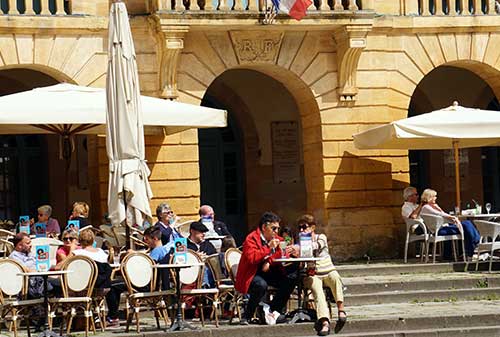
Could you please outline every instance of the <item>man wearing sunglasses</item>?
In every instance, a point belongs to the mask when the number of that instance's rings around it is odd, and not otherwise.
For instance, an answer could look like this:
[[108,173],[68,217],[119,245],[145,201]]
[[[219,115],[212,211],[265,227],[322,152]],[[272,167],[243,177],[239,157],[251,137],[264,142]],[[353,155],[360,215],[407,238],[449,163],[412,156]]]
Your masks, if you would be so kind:
[[159,228],[161,232],[161,241],[163,245],[167,245],[169,249],[173,248],[173,245],[175,238],[183,237],[182,236],[173,225],[175,224],[176,217],[173,211],[169,205],[165,203],[160,203],[156,209],[156,214],[159,221],[154,225]]
[[[259,227],[247,235],[243,244],[242,255],[236,276],[235,287],[240,293],[249,295],[249,300],[241,324],[248,324],[251,320],[259,304],[265,300],[268,287],[270,284],[278,289],[270,304],[269,312],[264,315],[260,312],[260,323],[274,324],[284,322],[284,315],[279,314],[284,312],[286,304],[291,294],[297,283],[297,279],[296,274],[287,274],[281,263],[273,263],[273,260],[282,256],[281,249],[278,249],[279,242],[284,240],[278,234],[281,220],[277,215],[271,212],[266,212],[262,216],[259,222]],[[296,254],[295,249],[291,246],[287,246],[287,254]]]

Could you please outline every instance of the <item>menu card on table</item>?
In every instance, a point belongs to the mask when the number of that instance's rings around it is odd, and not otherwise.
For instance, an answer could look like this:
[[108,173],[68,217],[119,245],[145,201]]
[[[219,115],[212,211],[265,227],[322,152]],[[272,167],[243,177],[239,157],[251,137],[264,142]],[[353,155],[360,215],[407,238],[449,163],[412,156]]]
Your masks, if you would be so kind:
[[311,233],[300,233],[299,235],[300,253],[300,257],[313,257],[313,255],[312,238]]
[[65,229],[68,230],[72,230],[76,232],[79,232],[80,226],[80,221],[78,220],[68,220],[67,225]]
[[182,264],[187,262],[187,239],[185,238],[176,238],[174,241],[174,263],[178,264]]
[[35,234],[37,238],[40,237],[47,237],[46,226],[46,224],[44,223],[35,223],[34,227],[35,229]]
[[39,245],[35,247],[36,255],[36,270],[39,271],[48,271],[50,268],[49,249],[49,245]]
[[19,217],[19,224],[18,231],[19,233],[23,232],[29,235],[30,233],[30,220],[28,215],[24,215]]

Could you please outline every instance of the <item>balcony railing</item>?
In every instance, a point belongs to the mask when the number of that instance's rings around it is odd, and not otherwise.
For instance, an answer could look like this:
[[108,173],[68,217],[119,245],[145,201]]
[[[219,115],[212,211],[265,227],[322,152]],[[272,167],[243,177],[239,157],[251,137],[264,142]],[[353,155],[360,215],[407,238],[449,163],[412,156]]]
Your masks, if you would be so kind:
[[455,16],[478,15],[494,15],[499,13],[500,9],[500,5],[494,0],[405,0],[407,4],[407,8],[413,4],[408,4],[408,2],[418,2],[418,14],[422,16]]
[[72,0],[0,0],[0,14],[13,15],[67,15],[71,14],[71,10]]
[[[156,10],[163,11],[176,11],[181,12],[187,10],[193,11],[218,13],[229,12],[260,12],[265,10],[266,6],[271,6],[271,0],[185,0],[155,0]],[[336,13],[351,12],[369,8],[363,5],[371,0],[313,0],[313,4],[309,7],[308,11],[315,10],[328,11]]]

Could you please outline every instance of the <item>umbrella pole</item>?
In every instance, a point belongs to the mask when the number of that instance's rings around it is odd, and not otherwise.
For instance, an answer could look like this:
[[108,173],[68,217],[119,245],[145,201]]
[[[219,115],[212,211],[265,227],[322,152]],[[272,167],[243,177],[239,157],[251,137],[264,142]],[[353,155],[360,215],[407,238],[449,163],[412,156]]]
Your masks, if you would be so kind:
[[460,211],[461,209],[460,180],[460,169],[458,140],[453,140],[454,157],[455,167],[455,177],[456,201],[456,205]]
[[130,249],[130,237],[131,233],[130,232],[130,228],[128,222],[127,212],[127,208],[126,191],[124,190],[122,191],[125,210],[125,216],[126,214],[125,221],[125,230],[126,228],[125,235],[126,238],[125,247],[127,251]]

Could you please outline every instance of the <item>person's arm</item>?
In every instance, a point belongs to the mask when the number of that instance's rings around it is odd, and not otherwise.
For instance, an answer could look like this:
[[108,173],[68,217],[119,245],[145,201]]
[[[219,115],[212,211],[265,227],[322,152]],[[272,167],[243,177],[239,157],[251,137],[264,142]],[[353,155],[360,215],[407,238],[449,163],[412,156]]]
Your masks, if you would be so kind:
[[424,204],[419,204],[416,209],[415,209],[410,213],[409,218],[412,219],[416,219],[419,215],[422,209],[423,205]]
[[264,246],[259,246],[256,240],[251,239],[245,241],[243,247],[243,252],[248,258],[249,263],[252,264],[257,265],[263,262],[265,258],[271,255],[271,251],[270,247]]

